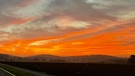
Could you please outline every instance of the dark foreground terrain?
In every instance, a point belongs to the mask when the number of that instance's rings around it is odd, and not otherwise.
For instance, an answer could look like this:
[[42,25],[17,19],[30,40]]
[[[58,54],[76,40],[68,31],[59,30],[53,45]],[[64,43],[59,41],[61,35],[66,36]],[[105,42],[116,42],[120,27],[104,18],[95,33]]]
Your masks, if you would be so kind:
[[53,75],[58,76],[135,76],[135,65],[119,64],[98,64],[82,63],[43,63],[39,62],[41,63],[31,62],[0,62],[2,63],[18,67],[23,68],[24,68],[40,72],[42,72]]

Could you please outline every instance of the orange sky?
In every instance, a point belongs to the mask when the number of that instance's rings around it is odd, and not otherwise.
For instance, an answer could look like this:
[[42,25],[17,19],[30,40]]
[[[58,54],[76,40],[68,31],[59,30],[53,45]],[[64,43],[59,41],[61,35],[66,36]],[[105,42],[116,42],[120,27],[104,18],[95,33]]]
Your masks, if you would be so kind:
[[[132,40],[135,39],[135,36],[132,36],[131,32],[135,30],[135,28],[131,27],[129,27],[126,25],[124,25],[126,28],[119,29],[114,31],[102,32],[103,31],[102,30],[110,28],[111,27],[105,28],[99,29],[93,29],[95,30],[88,29],[75,32],[71,32],[60,36],[53,36],[48,38],[46,37],[32,39],[24,40],[23,39],[10,41],[8,42],[4,42],[3,45],[0,46],[1,53],[12,54],[12,55],[23,56],[27,56],[41,54],[49,54],[61,56],[71,56],[86,55],[101,54],[117,56],[128,56],[135,53],[134,48],[135,50],[135,45]],[[98,31],[101,31],[97,34],[91,35],[91,33],[94,33]],[[122,26],[121,24],[120,26]]]
[[0,53],[4,54],[8,54],[18,56],[28,56],[42,54],[48,54],[62,56],[71,56],[90,55],[101,54],[106,55],[119,56],[126,57],[132,55],[130,54],[135,54],[135,17],[134,12],[135,14],[134,7],[135,1],[133,0],[128,1],[118,0],[111,1],[105,0],[67,0],[58,0],[60,1],[54,0],[30,0],[32,1],[25,0],[21,0],[15,1],[17,0],[10,1],[4,0],[6,1],[0,1],[3,5],[0,6],[1,7],[6,7],[4,8],[0,8]]

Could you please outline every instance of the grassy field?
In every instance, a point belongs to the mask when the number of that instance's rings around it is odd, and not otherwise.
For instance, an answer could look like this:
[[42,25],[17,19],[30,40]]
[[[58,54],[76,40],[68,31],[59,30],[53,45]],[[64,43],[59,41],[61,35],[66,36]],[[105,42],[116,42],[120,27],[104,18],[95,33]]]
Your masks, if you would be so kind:
[[12,73],[17,76],[37,76],[31,73],[27,72],[17,69],[14,68],[14,67],[2,64],[0,64],[0,67]]
[[82,63],[44,63],[28,62],[9,62],[5,63],[4,61],[4,64],[6,64],[19,67],[23,68],[27,68],[28,69],[45,73],[58,76],[135,76],[135,65],[123,64],[98,64]]

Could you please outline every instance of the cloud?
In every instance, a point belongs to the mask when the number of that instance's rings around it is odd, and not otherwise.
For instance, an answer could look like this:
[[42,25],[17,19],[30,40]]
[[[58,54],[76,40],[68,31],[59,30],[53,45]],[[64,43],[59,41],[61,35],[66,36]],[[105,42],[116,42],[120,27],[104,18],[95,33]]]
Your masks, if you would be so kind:
[[71,17],[59,17],[57,18],[53,20],[52,19],[50,23],[53,23],[53,25],[56,25],[62,29],[73,28],[79,29],[80,28],[86,28],[90,25],[92,24],[89,23],[84,21],[80,21],[76,20]]
[[115,17],[118,18],[119,21],[127,20],[131,19],[135,19],[135,13],[134,15],[135,11],[133,10],[123,10],[125,11],[121,11],[116,13],[112,13],[109,15],[113,16],[117,16]]
[[[116,9],[119,9],[120,7],[123,8],[123,7],[127,7],[128,9],[130,7],[133,6],[135,1],[134,0],[129,0],[127,1],[127,0],[86,0],[86,3],[89,3],[92,4],[92,6],[95,6],[95,9],[97,5],[97,9],[100,5],[101,7],[105,7],[100,9],[113,8],[113,7],[119,7],[119,8],[116,8]],[[130,2],[129,2],[130,1]]]
[[55,0],[33,0],[35,1],[30,3],[33,3],[23,7],[15,6],[7,8],[4,12],[3,10],[3,14],[7,16],[15,17],[19,18],[17,17],[22,18],[28,18],[40,16],[44,14],[44,15],[47,14],[45,15],[50,14],[45,11],[48,9],[48,5],[53,1]]
[[[64,16],[69,17],[78,21],[87,22],[88,22],[91,24],[101,25],[100,21],[101,22],[105,20],[111,21],[124,20],[130,19],[134,18],[134,16],[130,16],[135,12],[133,12],[135,8],[133,7],[135,2],[134,0],[128,0],[130,1],[124,0],[30,0],[32,1],[24,0],[11,0],[13,1],[5,0],[1,0],[2,5],[0,6],[5,8],[0,8],[1,9],[1,13],[0,15],[4,18],[1,18],[1,19],[3,23],[0,24],[3,24],[7,22],[5,21],[10,21],[19,19],[20,17],[21,19],[34,18],[32,17],[39,19],[37,18],[41,19],[41,17],[45,19],[47,19],[51,17],[54,20],[59,18],[57,17],[62,17]],[[76,27],[80,25],[74,25]]]
[[[135,7],[134,8],[135,4],[134,6],[135,1],[133,0],[86,0],[86,3],[91,4],[94,9],[102,10],[106,11],[106,14],[110,16],[114,17],[118,20],[126,20],[130,19],[135,18],[135,16],[133,15]],[[107,12],[108,11],[110,12]]]
[[54,39],[50,40],[43,40],[30,43],[29,46],[38,46],[45,45],[52,42],[57,42],[61,40],[62,39]]
[[[21,1],[23,0],[16,1],[18,0],[13,0],[13,2],[9,1],[3,1],[3,3],[9,3],[4,5],[2,5],[6,8],[1,10],[2,12],[2,14],[5,20],[10,21],[14,19],[16,20],[20,18],[23,19],[32,18],[34,17],[38,19],[38,18],[40,19],[44,17],[45,20],[51,17],[52,20],[55,20],[59,18],[60,17],[67,16],[65,17],[70,17],[70,18],[81,22],[81,24],[85,24],[88,23],[92,24],[101,25],[100,22],[104,21],[102,20],[107,20],[111,21],[116,19],[117,18],[115,13],[113,13],[117,11],[118,10],[114,11],[113,12],[113,8],[109,9],[111,10],[97,9],[92,7],[98,3],[98,4],[105,5],[106,8],[107,6],[108,8],[109,4],[113,4],[116,2],[114,1],[108,1],[104,0],[98,1],[93,1],[93,0],[85,2],[87,1],[85,0],[33,0],[29,1],[25,0]],[[77,27],[79,26],[83,27],[80,25],[75,25],[76,23],[79,24],[76,21],[75,24],[73,26]],[[117,2],[120,3],[120,2],[121,1]],[[10,18],[12,19],[9,19]]]
[[[103,50],[105,50],[101,48],[105,48],[107,47],[103,45],[111,46],[113,47],[122,43],[118,43],[124,41],[124,43],[133,44],[134,44],[134,32],[131,31],[131,27],[132,29],[134,25],[135,14],[134,16],[135,10],[134,12],[135,6],[135,1],[133,0],[0,0],[0,38],[1,36],[0,42],[6,42],[10,41],[15,42],[15,40],[24,40],[25,45],[19,46],[21,50],[22,48],[26,48],[31,51],[33,50],[37,52],[39,51],[41,52],[44,50],[52,51],[56,49],[61,50],[58,53],[63,50],[66,50],[66,52],[74,51],[80,53],[78,50],[90,50],[88,49],[80,49],[92,45],[98,45],[93,47],[99,47]],[[124,37],[126,36],[128,37],[124,40],[120,39],[117,43],[117,38],[119,35]],[[41,48],[37,46],[39,46],[45,45],[51,43],[55,43],[52,45],[47,45],[51,47],[52,48],[44,48],[48,46],[45,46]],[[33,41],[29,41],[35,39],[39,39],[42,38],[41,40]],[[10,47],[15,46],[17,44],[13,45],[9,44]],[[79,42],[84,42],[82,41],[84,40],[86,44],[81,43]],[[45,38],[55,38],[49,40]],[[111,50],[117,50],[119,49],[115,48]],[[126,26],[130,26],[128,30]],[[27,48],[27,45],[32,47]],[[97,51],[100,48],[96,48]],[[80,47],[73,47],[75,46],[79,46]],[[79,45],[82,45],[81,48]],[[131,41],[128,39],[132,39]],[[122,35],[121,34],[120,32],[122,32]],[[107,40],[108,42],[104,41]],[[131,22],[132,26],[130,24]],[[119,48],[122,49],[124,48]]]
[[18,39],[16,36],[16,35],[11,34],[3,32],[1,32],[0,35],[0,41],[1,43],[14,40],[14,39]]
[[[74,19],[67,17],[62,17],[58,18],[54,18],[56,19],[51,18],[50,21],[48,18],[46,21],[46,18],[34,20],[35,21],[30,21],[26,23],[17,25],[12,25],[5,27],[1,28],[0,31],[0,32],[4,32],[12,35],[16,35],[19,38],[27,39],[28,38],[46,37],[55,36],[59,35],[59,36],[67,33],[72,32],[79,30],[88,28],[90,24],[90,23],[82,21],[78,21]],[[41,26],[36,26],[39,25]]]

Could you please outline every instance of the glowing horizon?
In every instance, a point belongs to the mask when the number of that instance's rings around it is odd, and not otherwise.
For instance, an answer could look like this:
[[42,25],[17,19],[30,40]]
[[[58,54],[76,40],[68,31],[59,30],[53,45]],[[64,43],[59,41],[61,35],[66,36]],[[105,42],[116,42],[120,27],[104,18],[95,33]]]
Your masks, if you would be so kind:
[[42,54],[48,54],[62,56],[73,56],[88,55],[99,54],[117,56],[128,56],[135,53],[135,9],[135,1],[133,0],[114,0],[110,1],[106,0],[11,0],[13,1],[7,0],[0,0],[1,5],[0,6],[0,53],[5,54],[10,54],[18,56],[28,56]]

